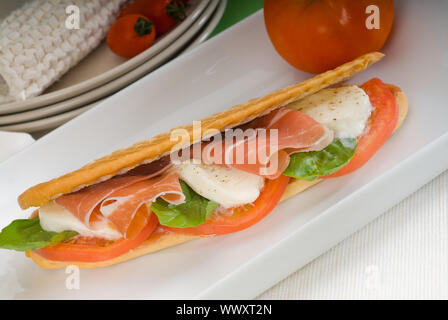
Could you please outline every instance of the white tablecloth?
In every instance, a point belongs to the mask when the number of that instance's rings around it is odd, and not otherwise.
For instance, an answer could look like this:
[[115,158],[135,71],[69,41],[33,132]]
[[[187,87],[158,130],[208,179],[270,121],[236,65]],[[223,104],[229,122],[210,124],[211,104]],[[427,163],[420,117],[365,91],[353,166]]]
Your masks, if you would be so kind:
[[260,299],[448,299],[448,170],[385,213],[377,219],[318,258],[259,296]]

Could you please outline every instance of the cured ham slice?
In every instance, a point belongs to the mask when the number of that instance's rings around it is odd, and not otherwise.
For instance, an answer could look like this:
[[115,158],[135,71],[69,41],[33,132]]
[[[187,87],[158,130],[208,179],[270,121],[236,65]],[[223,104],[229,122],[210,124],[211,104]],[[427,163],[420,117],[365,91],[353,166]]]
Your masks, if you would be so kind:
[[203,162],[207,164],[221,164],[244,171],[263,176],[270,179],[275,179],[289,166],[289,155],[294,153],[321,150],[333,141],[333,132],[310,117],[298,111],[280,108],[264,116],[254,120],[240,127],[242,135],[230,138],[226,136],[222,139],[215,139],[203,148],[202,157]]
[[[140,208],[147,202],[151,202],[160,196],[165,200],[171,203],[176,204],[182,203],[185,198],[182,192],[177,173],[169,169],[170,165],[165,167],[155,172],[144,175],[133,175],[133,173],[115,177],[105,181],[82,189],[76,192],[61,196],[54,201],[64,207],[85,224],[90,227],[93,223],[106,220],[110,223],[126,238],[129,236],[127,232]],[[137,217],[143,227],[147,218],[141,214]],[[134,224],[133,229],[141,229]],[[132,232],[133,235],[138,232]]]
[[133,219],[135,214],[139,208],[147,202],[151,202],[160,197],[173,204],[179,204],[185,202],[185,197],[180,186],[178,174],[173,171],[167,173],[151,179],[141,181],[115,191],[108,197],[104,200],[100,206],[100,210],[104,217],[114,224],[121,233],[125,234]]

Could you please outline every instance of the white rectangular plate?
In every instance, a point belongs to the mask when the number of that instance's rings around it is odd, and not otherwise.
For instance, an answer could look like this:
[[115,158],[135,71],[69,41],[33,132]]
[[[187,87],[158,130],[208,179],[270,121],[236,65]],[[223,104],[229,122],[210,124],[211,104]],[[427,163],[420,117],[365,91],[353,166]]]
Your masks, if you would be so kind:
[[[20,253],[0,250],[0,293],[2,297],[35,298],[252,298],[313,259],[373,219],[448,167],[448,109],[446,102],[448,71],[448,44],[446,39],[448,2],[431,2],[407,1],[396,6],[396,21],[392,35],[384,51],[387,57],[350,81],[359,83],[376,76],[403,89],[410,101],[410,113],[404,124],[364,168],[348,176],[324,182],[281,204],[266,219],[249,229],[235,234],[197,240],[122,264],[98,270],[80,270],[80,290],[67,290],[65,270],[42,270]],[[28,187],[80,167],[91,160],[174,127],[210,115],[233,105],[311,77],[292,68],[276,54],[265,32],[262,11],[254,15],[193,51],[175,60],[113,96],[91,110],[56,130],[0,166],[0,225],[4,226],[15,218],[27,216],[16,204],[16,197]]]

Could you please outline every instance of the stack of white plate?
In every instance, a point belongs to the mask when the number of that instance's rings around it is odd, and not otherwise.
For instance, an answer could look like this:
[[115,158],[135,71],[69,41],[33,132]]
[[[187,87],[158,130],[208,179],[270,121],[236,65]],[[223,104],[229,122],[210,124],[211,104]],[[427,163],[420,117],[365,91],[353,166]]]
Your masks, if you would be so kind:
[[[0,104],[0,130],[13,131],[21,131],[34,133],[47,131],[64,123],[96,105],[107,97],[132,83],[178,55],[193,48],[204,41],[213,30],[223,15],[227,0],[189,0],[190,5],[187,18],[170,32],[159,39],[148,49],[132,59],[123,59],[113,54],[104,42],[76,66],[69,71],[56,83],[39,96],[25,101]],[[12,8],[10,1],[0,2],[0,16],[5,16]]]

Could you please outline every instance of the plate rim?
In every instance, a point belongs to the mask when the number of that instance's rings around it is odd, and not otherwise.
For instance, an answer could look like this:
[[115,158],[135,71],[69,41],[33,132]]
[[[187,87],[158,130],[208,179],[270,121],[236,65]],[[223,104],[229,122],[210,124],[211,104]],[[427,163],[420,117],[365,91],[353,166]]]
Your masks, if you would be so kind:
[[214,12],[212,17],[209,22],[209,23],[205,28],[202,34],[189,45],[182,53],[185,53],[193,49],[198,45],[206,41],[210,34],[211,34],[218,24],[223,16],[228,3],[228,0],[220,0],[220,2]]

